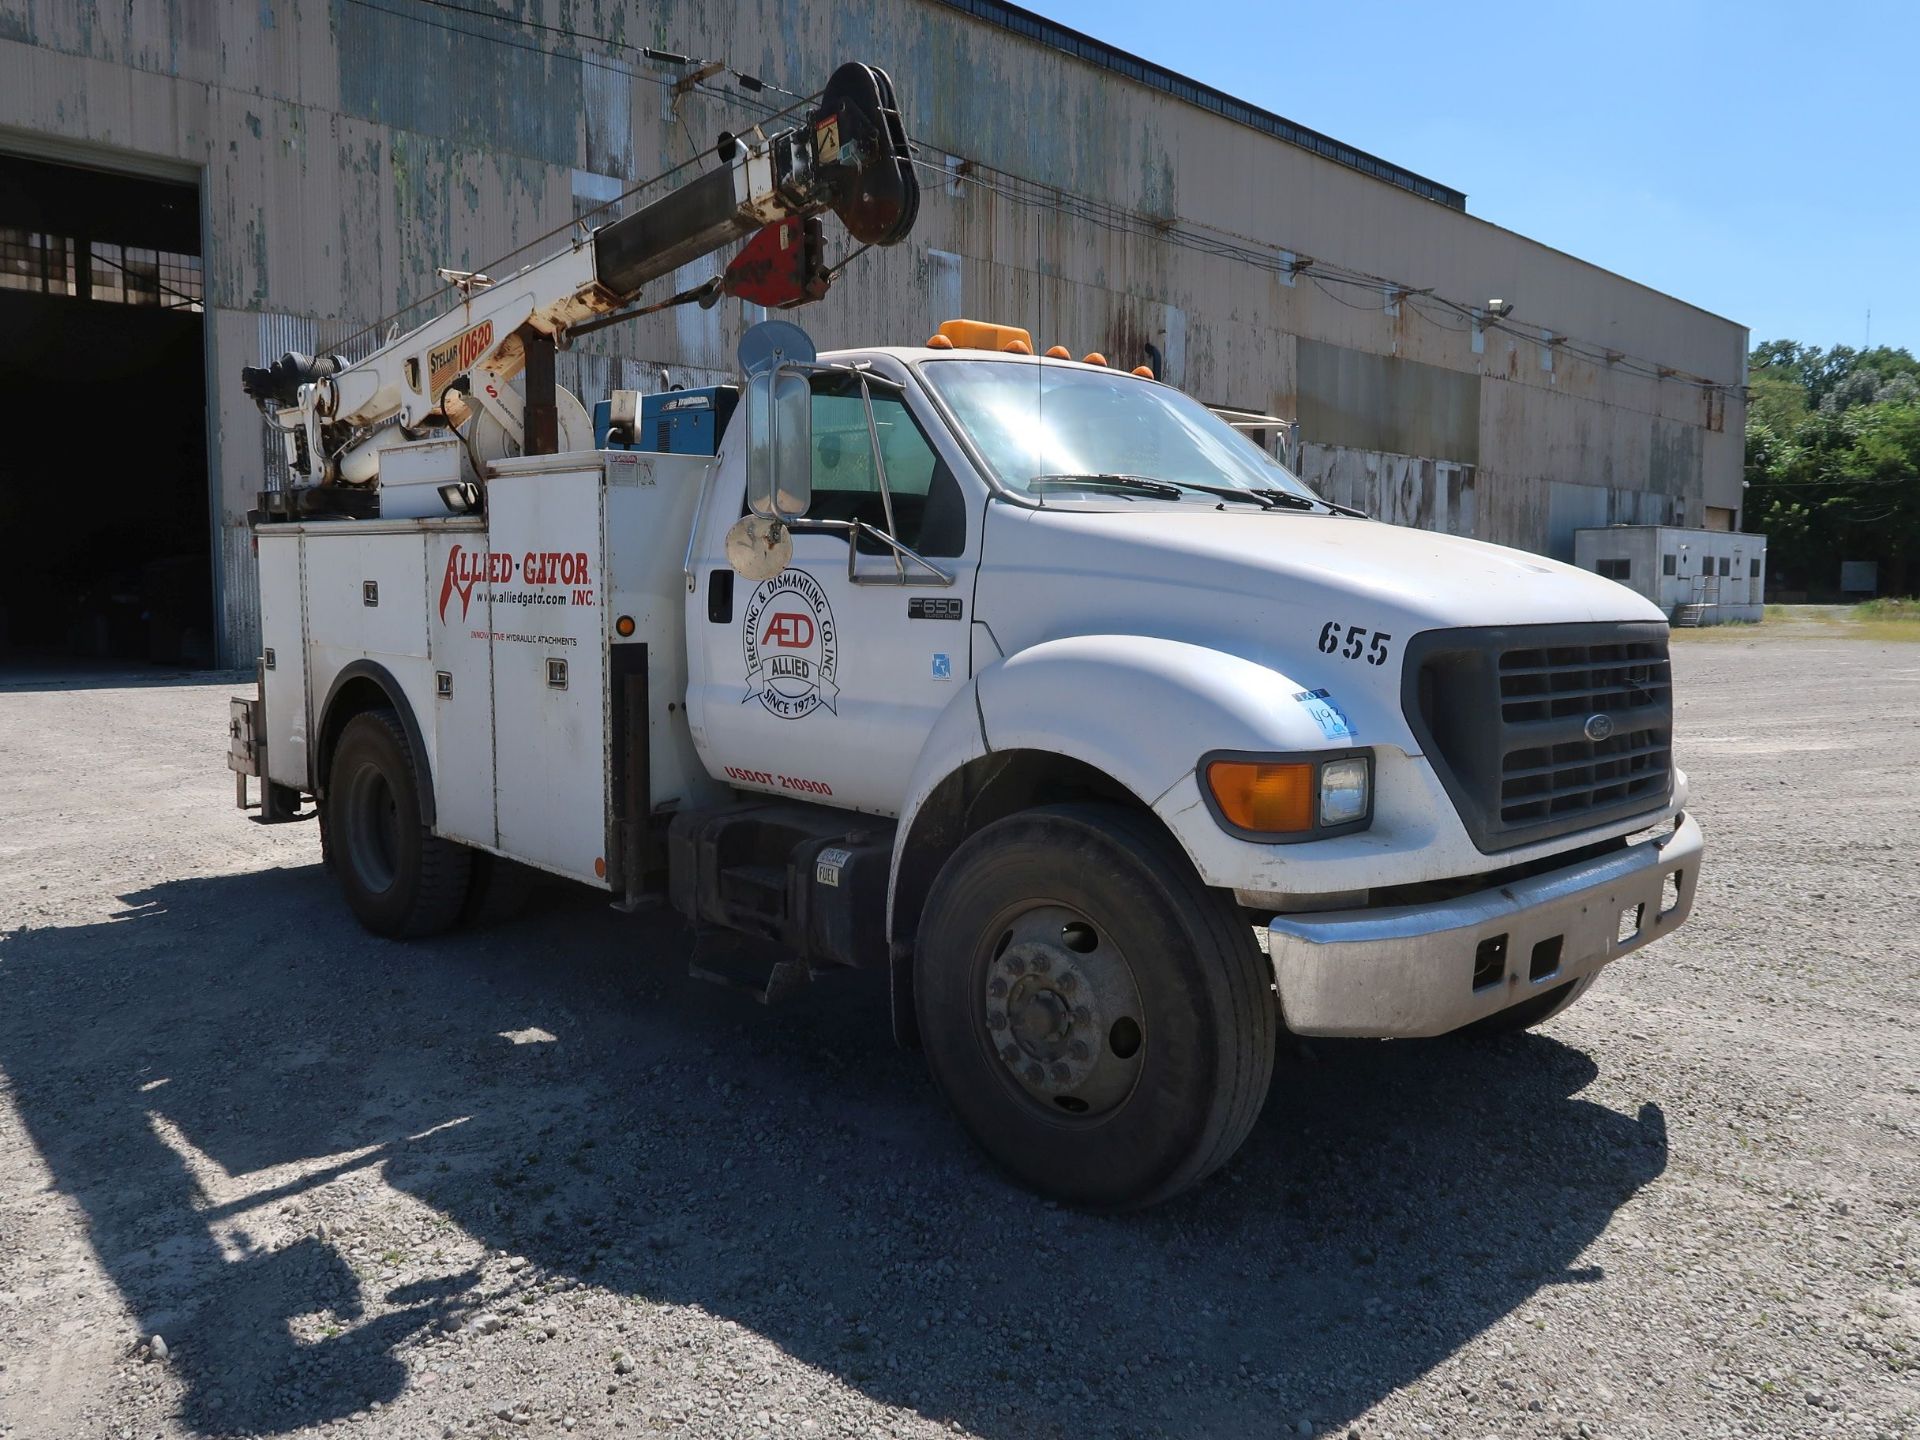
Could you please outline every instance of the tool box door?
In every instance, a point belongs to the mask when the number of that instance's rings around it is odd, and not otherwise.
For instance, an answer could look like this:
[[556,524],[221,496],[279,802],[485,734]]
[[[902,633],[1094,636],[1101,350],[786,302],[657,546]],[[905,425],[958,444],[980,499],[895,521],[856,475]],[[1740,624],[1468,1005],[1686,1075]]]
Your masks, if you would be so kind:
[[607,821],[606,671],[607,657],[603,585],[603,474],[597,457],[575,455],[500,462],[488,491],[491,627],[498,845],[502,854],[606,889]]
[[497,844],[493,721],[491,596],[487,579],[493,562],[486,532],[476,525],[473,529],[436,531],[427,536],[428,616],[429,646],[434,669],[433,710],[436,834],[492,850]]

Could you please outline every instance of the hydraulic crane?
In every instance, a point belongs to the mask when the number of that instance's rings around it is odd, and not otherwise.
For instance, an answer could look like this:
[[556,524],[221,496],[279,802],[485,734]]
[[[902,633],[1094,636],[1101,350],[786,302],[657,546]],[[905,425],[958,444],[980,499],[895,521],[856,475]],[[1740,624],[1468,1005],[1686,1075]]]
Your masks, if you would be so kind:
[[261,497],[268,514],[375,513],[382,453],[452,433],[464,441],[478,481],[487,461],[508,453],[541,454],[591,446],[580,404],[555,385],[555,353],[570,337],[658,308],[634,304],[646,284],[745,235],[754,237],[719,277],[665,301],[712,304],[724,294],[780,309],[824,296],[833,276],[823,259],[822,213],[832,211],[861,246],[896,244],[910,232],[918,210],[918,187],[891,80],[878,68],[850,62],[838,68],[801,124],[771,133],[723,134],[713,150],[719,166],[506,279],[445,271],[462,298],[452,308],[359,359],[289,352],[269,366],[243,369],[241,382],[283,439],[294,485]]

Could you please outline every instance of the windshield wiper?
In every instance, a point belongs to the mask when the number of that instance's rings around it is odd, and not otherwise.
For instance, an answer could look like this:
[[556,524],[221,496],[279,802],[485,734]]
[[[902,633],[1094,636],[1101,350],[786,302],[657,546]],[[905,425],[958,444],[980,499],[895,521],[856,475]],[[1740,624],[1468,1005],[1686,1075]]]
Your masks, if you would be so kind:
[[1246,492],[1258,495],[1278,505],[1299,510],[1310,510],[1316,505],[1324,507],[1333,513],[1358,518],[1371,518],[1366,512],[1331,501],[1315,495],[1311,496],[1274,488]]
[[1177,499],[1189,491],[1254,504],[1264,509],[1282,508],[1309,511],[1319,505],[1334,513],[1361,518],[1370,518],[1362,511],[1320,498],[1277,488],[1257,489],[1169,480],[1124,473],[1103,472],[1083,474],[1058,473],[1035,476],[1028,480],[1027,489],[1041,493],[1054,490],[1095,490],[1148,495],[1158,498]]
[[1035,475],[1026,482],[1027,489],[1043,492],[1053,490],[1100,490],[1151,495],[1157,498],[1178,499],[1183,492],[1180,485],[1135,475],[1111,473],[1089,474],[1062,474]]
[[1188,481],[1175,481],[1122,473],[1101,473],[1084,475],[1047,475],[1035,477],[1029,483],[1030,488],[1037,485],[1044,489],[1096,488],[1153,495],[1163,498],[1175,499],[1188,492],[1197,492],[1224,499],[1244,501],[1268,509],[1272,507],[1264,493],[1237,487],[1217,486]]

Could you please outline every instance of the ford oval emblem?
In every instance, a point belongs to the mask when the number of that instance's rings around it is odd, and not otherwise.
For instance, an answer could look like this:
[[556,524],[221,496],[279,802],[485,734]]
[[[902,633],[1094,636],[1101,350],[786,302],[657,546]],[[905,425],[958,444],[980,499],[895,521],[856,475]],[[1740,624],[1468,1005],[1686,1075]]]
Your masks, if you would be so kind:
[[1614,733],[1614,721],[1607,714],[1595,714],[1588,718],[1583,727],[1585,735],[1590,741],[1599,742],[1606,740]]

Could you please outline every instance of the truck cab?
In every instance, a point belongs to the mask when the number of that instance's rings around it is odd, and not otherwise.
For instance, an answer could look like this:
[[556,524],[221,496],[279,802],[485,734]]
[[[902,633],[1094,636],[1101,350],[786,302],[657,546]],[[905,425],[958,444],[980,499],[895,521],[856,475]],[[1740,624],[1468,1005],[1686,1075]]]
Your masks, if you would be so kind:
[[[1648,602],[1597,575],[1507,548],[1379,523],[1327,503],[1206,408],[1149,375],[1032,351],[1024,332],[959,322],[928,344],[816,354],[791,325],[752,347],[743,402],[711,458],[619,449],[502,459],[470,490],[458,449],[412,446],[384,468],[407,497],[401,517],[259,525],[265,641],[261,696],[236,702],[236,748],[283,814],[311,794],[348,901],[370,929],[401,937],[444,928],[513,876],[540,869],[605,890],[624,909],[667,899],[691,919],[758,938],[779,955],[756,990],[764,999],[833,967],[884,974],[900,1039],[919,1046],[963,1125],[1016,1178],[1096,1208],[1148,1204],[1196,1183],[1233,1153],[1265,1100],[1277,1034],[1401,1037],[1536,1025],[1583,995],[1603,966],[1678,927],[1692,906],[1702,844],[1673,755],[1666,623]],[[418,515],[422,483],[467,508]]]

